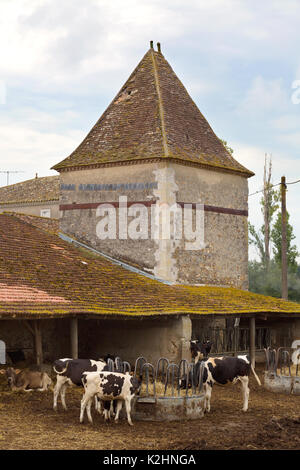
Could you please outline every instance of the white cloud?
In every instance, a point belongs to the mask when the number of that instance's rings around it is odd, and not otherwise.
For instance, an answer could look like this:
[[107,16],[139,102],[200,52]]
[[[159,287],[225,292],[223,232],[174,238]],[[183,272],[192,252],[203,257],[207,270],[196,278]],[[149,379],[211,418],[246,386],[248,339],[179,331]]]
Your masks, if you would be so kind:
[[35,86],[48,91],[60,85],[61,90],[74,87],[79,92],[84,92],[90,83],[94,86],[111,78],[119,71],[124,74],[136,64],[136,57],[141,55],[148,47],[150,39],[159,40],[170,49],[179,46],[192,48],[196,52],[195,60],[199,60],[206,55],[218,54],[223,60],[227,58],[263,57],[267,59],[271,57],[284,57],[287,47],[297,55],[298,18],[300,14],[300,4],[286,0],[283,4],[273,2],[271,10],[268,2],[236,0],[190,0],[186,2],[179,0],[167,0],[163,2],[156,0],[90,0],[86,3],[79,0],[42,0],[2,0],[0,6],[0,25],[1,71],[3,78],[11,80],[12,84],[19,83],[25,78],[31,80]]
[[[49,169],[70,154],[80,142],[84,136],[82,132],[76,131],[70,131],[63,135],[56,133],[50,133],[41,132],[26,125],[18,124],[12,125],[9,123],[0,122],[0,132],[1,154],[6,156],[1,162],[2,169],[24,171],[24,173],[17,174],[13,176],[15,182],[29,179],[34,176],[37,171],[40,177],[55,173]],[[5,185],[6,181],[4,177],[1,180],[1,185]]]
[[253,81],[250,88],[248,90],[245,97],[240,104],[237,109],[238,112],[255,114],[261,113],[266,114],[274,110],[278,111],[287,108],[290,104],[290,98],[288,92],[284,87],[281,79],[266,80],[261,76],[257,76]]
[[297,114],[286,114],[282,115],[275,119],[271,121],[271,125],[272,125],[274,129],[281,132],[295,130],[299,130],[300,128],[300,105],[299,108],[299,113]]

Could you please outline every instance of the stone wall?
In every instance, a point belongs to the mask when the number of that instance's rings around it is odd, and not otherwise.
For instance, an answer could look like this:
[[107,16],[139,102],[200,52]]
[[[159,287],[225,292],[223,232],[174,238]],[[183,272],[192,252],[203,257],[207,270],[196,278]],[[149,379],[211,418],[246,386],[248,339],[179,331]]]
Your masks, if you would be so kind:
[[42,215],[42,211],[50,211],[50,217],[56,219],[60,218],[59,204],[59,200],[55,201],[47,201],[42,203],[38,202],[36,203],[34,202],[10,204],[0,204],[0,213],[5,212],[14,212],[29,215],[41,217]]
[[178,165],[173,164],[175,182],[178,189],[177,194],[177,201],[187,203],[201,203],[207,206],[211,206],[212,210],[204,210],[204,240],[205,248],[198,250],[185,250],[186,242],[181,242],[175,249],[173,254],[178,272],[177,282],[189,284],[204,284],[232,286],[244,289],[248,289],[248,229],[246,216],[227,213],[222,213],[223,209],[230,209],[242,211],[247,211],[248,186],[247,179],[241,176]]
[[120,356],[124,360],[128,360],[133,366],[137,357],[141,356],[145,357],[147,361],[155,365],[159,357],[167,357],[170,361],[179,362],[183,357],[190,361],[191,357],[189,348],[191,336],[191,322],[188,316],[181,316],[183,317],[163,319],[162,318],[150,319],[145,318],[137,320],[127,319],[129,320],[80,320],[78,325],[79,335],[79,353],[80,357],[102,357],[107,353]]
[[[146,164],[128,165],[85,170],[61,172],[61,195],[60,200],[62,212],[60,227],[62,231],[113,257],[130,263],[151,272],[159,278],[175,283],[228,285],[246,289],[248,285],[248,259],[247,216],[227,213],[228,210],[247,211],[247,201],[248,191],[247,180],[242,176],[208,170],[166,162],[155,162]],[[204,211],[204,238],[205,248],[188,250],[185,231],[182,232],[182,239],[153,239],[154,221],[151,217],[151,209],[157,201],[170,207],[178,203],[194,203],[193,218],[195,222],[195,204],[200,203],[215,209]],[[125,224],[118,206],[119,196],[126,196],[127,204],[141,202],[147,215],[148,226],[139,239],[134,239],[122,230]],[[103,218],[97,211],[97,203],[112,203],[116,216],[116,239],[99,239],[98,225]],[[128,212],[127,216],[128,226],[139,217],[140,213],[132,215]],[[158,223],[162,235],[162,227],[167,225],[161,218]],[[183,206],[180,210],[183,218],[184,214]]]
[[[126,196],[128,202],[145,202],[154,200],[153,188],[149,188],[155,181],[154,171],[156,164],[143,165],[122,166],[88,170],[84,170],[61,173],[61,197],[60,201],[62,205],[100,203],[112,203],[116,206],[119,200],[119,196]],[[119,209],[115,206],[116,216],[116,227],[117,239],[100,239],[97,233],[97,225],[103,217],[97,216],[96,207],[84,209],[62,210],[60,225],[61,231],[75,237],[81,241],[115,258],[140,267],[149,271],[153,271],[155,264],[155,245],[149,233],[148,239],[136,240],[119,238]],[[111,185],[109,189],[94,190],[84,189],[88,184]],[[114,189],[114,185],[124,185],[118,189]],[[129,224],[134,217],[128,217]]]

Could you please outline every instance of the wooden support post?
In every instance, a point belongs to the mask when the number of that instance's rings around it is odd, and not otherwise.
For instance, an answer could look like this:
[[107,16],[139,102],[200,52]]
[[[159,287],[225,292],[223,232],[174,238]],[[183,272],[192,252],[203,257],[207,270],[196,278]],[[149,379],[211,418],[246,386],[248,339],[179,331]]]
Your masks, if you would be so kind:
[[73,359],[77,359],[78,357],[78,322],[77,318],[72,318],[70,321],[70,330],[71,350],[71,356]]
[[254,368],[255,366],[255,317],[251,317],[250,320],[250,361]]
[[34,332],[35,346],[36,358],[36,362],[38,366],[41,366],[43,362],[42,340],[41,325],[41,320],[34,320]]
[[281,211],[282,233],[282,237],[281,250],[282,260],[281,258],[282,264],[282,298],[288,301],[288,287],[287,264],[287,222],[286,199],[286,180],[284,176],[281,179]]

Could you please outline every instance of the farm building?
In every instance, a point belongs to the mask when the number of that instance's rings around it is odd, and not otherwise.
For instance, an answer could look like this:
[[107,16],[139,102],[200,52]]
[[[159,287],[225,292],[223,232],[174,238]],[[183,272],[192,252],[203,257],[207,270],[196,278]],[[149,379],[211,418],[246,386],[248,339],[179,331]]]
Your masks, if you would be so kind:
[[[176,361],[181,358],[190,359],[189,341],[196,337],[213,339],[215,352],[251,351],[260,350],[269,345],[282,346],[300,337],[300,304],[248,292],[248,240],[247,236],[248,194],[247,179],[254,174],[235,160],[215,134],[162,54],[160,48],[156,51],[152,45],[120,91],[81,144],[72,154],[53,167],[60,174],[51,181],[59,184],[59,221],[35,216],[40,215],[20,209],[21,215],[8,204],[10,212],[0,214],[1,250],[0,313],[0,336],[11,352],[20,350],[29,355],[35,352],[38,362],[62,356],[99,357],[106,353],[115,353],[130,362],[141,354],[152,362],[163,356]],[[197,209],[201,207],[202,221],[201,244],[190,246],[191,240],[183,237],[153,237],[153,207],[188,208],[191,220],[197,220]],[[115,217],[112,233],[99,235],[104,212],[99,212],[100,206]],[[165,218],[155,219],[159,233],[164,230]],[[174,216],[167,220],[174,230]]]
[[59,217],[59,175],[44,177],[38,177],[36,174],[36,177],[32,179],[18,183],[9,185],[4,187],[0,187],[0,213],[3,212],[8,211],[30,215],[58,219]]

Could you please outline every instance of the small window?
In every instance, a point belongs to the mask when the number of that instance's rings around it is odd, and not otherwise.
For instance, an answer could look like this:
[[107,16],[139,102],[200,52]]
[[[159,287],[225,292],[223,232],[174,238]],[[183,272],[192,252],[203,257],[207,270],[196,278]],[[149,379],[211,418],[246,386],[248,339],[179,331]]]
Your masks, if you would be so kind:
[[40,212],[40,216],[42,217],[46,217],[50,218],[51,216],[51,209],[42,209]]

